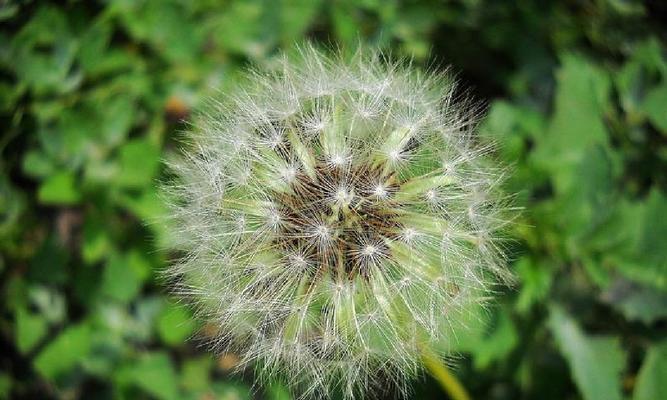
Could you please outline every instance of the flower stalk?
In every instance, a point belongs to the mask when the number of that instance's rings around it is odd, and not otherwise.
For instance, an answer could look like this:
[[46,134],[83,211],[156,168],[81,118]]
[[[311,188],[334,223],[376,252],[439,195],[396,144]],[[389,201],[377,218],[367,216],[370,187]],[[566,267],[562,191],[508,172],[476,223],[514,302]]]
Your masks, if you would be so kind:
[[470,396],[463,385],[460,382],[441,361],[433,352],[425,348],[422,348],[422,357],[424,365],[434,379],[438,382],[441,387],[449,396],[453,400],[471,400]]

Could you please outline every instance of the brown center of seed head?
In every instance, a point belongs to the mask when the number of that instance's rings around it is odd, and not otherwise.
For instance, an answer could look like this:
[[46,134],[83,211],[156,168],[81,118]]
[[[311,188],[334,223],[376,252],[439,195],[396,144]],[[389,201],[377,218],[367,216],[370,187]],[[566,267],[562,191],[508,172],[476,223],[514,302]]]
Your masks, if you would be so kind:
[[395,239],[400,229],[396,205],[391,196],[398,189],[391,176],[383,176],[381,167],[366,165],[332,166],[321,163],[315,166],[313,178],[302,171],[298,172],[291,184],[291,190],[277,195],[280,210],[285,222],[277,232],[275,244],[287,254],[296,254],[314,276],[329,273],[337,279],[345,277],[352,279],[358,275],[367,278],[371,268],[381,262],[388,254],[387,241]]

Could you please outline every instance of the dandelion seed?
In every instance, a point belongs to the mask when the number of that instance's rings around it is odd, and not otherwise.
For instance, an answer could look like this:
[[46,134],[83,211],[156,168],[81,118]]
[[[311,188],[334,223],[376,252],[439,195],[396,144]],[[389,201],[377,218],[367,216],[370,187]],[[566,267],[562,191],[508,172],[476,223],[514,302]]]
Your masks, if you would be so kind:
[[388,192],[384,185],[382,184],[377,184],[373,190],[373,195],[379,199],[383,199],[387,197],[388,196]]
[[296,177],[297,171],[296,167],[292,166],[288,166],[288,167],[282,169],[280,173],[281,176],[285,182],[289,183],[293,182]]
[[334,168],[340,167],[344,166],[347,162],[347,157],[343,154],[333,153],[329,159],[329,164]]
[[336,204],[344,206],[349,204],[353,201],[354,195],[353,191],[348,188],[344,186],[340,186],[336,191],[333,199]]
[[416,230],[413,228],[408,228],[410,227],[406,228],[405,228],[401,234],[401,238],[407,243],[412,243],[416,238],[418,234]]

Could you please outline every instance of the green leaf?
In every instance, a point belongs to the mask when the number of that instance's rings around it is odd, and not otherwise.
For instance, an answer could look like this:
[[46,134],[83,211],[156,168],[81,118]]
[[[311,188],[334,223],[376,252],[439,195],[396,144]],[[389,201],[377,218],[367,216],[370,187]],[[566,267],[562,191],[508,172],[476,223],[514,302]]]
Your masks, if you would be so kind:
[[279,15],[277,2],[270,2],[259,0],[245,0],[243,1],[232,1],[222,14],[215,18],[214,39],[219,42],[222,47],[236,53],[247,55],[254,58],[264,57],[275,44],[277,40],[275,33],[278,27]]
[[252,398],[250,390],[246,386],[239,383],[223,382],[218,381],[212,384],[212,390],[216,399],[225,400],[249,400]]
[[0,398],[5,399],[9,399],[10,397],[12,382],[10,375],[9,375],[4,372],[0,372]]
[[64,12],[53,6],[45,6],[39,8],[30,21],[23,26],[12,42],[12,64],[14,71],[21,81],[27,84],[38,95],[52,92],[65,93],[74,90],[82,82],[82,74],[73,67],[74,59],[77,47],[77,40],[70,32]]
[[34,177],[46,177],[52,174],[56,167],[50,158],[42,152],[37,150],[30,150],[25,155],[23,159],[23,165],[22,163],[23,171],[28,175]]
[[151,185],[153,179],[157,171],[160,156],[159,149],[154,145],[145,139],[135,139],[125,143],[120,149],[119,159],[120,169],[117,179],[117,184],[124,187],[133,188],[140,188]]
[[620,199],[616,204],[608,220],[601,224],[597,228],[588,238],[587,248],[606,255],[615,254],[632,254],[638,245],[640,234],[642,228],[645,211],[645,206],[643,202],[637,201],[631,201],[627,199]]
[[63,283],[67,278],[66,265],[69,259],[69,255],[57,238],[53,235],[45,239],[32,258],[30,262],[30,267],[28,277],[34,281],[50,283]]
[[642,107],[652,124],[657,128],[665,135],[667,135],[667,82],[649,91],[644,100]]
[[182,366],[181,379],[181,386],[188,391],[202,392],[208,390],[210,383],[211,368],[213,364],[212,358],[208,356],[201,356],[203,357],[192,358],[185,361]]
[[667,342],[662,342],[651,347],[642,365],[638,374],[635,388],[633,394],[633,400],[653,400],[663,398],[667,392],[667,356]]
[[158,399],[167,400],[178,399],[177,377],[170,359],[166,353],[162,352],[155,352],[153,353],[144,354],[137,360],[120,368],[116,374],[116,379],[119,384],[123,386],[134,386],[139,388]]
[[580,262],[583,269],[586,273],[591,282],[601,288],[606,288],[610,285],[612,278],[610,274],[610,269],[605,267],[602,263],[598,262],[595,258],[589,255],[580,255],[581,259]]
[[510,162],[516,162],[526,151],[527,146],[526,139],[532,139],[543,134],[545,122],[543,116],[539,113],[528,108],[517,106],[505,101],[495,101],[492,105],[491,109],[484,121],[484,125],[480,129],[480,135],[488,138],[494,142],[499,144],[499,150],[504,159]]
[[150,259],[146,256],[145,250],[141,250],[137,248],[133,248],[128,251],[127,255],[127,259],[128,263],[140,281],[143,282],[149,278],[154,267]]
[[625,355],[617,338],[605,336],[588,336],[580,328],[575,321],[558,306],[552,305],[550,309],[550,314],[548,324],[561,351],[568,363],[575,383],[585,400],[621,400],[623,396],[621,390],[621,373],[625,366]]
[[461,312],[467,317],[465,321],[461,321],[460,331],[465,331],[464,335],[458,335],[454,338],[447,336],[437,346],[436,350],[446,352],[469,353],[473,355],[475,368],[479,370],[485,369],[493,362],[506,356],[518,344],[518,335],[515,327],[506,310],[500,308],[493,314],[486,313],[481,305],[474,305],[469,309]]
[[624,279],[617,279],[602,295],[603,300],[613,305],[616,309],[620,310],[627,319],[633,321],[640,321],[646,324],[650,324],[659,319],[667,317],[667,293],[659,290],[651,286],[639,285],[628,280]]
[[556,223],[571,252],[576,254],[586,252],[588,244],[587,239],[595,232],[596,228],[605,223],[614,212],[614,182],[616,178],[617,161],[612,153],[602,146],[595,146],[581,152],[581,159],[569,167],[569,173],[560,174],[559,180],[556,184],[557,198],[554,200],[557,206],[555,213]]
[[135,116],[136,106],[134,98],[130,96],[120,96],[116,94],[111,98],[101,101],[96,105],[96,109],[100,111],[99,123],[101,125],[99,135],[109,146],[116,146],[122,142],[126,137],[134,121]]
[[555,101],[555,112],[547,130],[538,140],[534,156],[535,161],[546,168],[553,174],[557,186],[562,186],[559,182],[563,179],[571,179],[572,172],[571,168],[582,161],[586,150],[592,145],[600,144],[604,145],[608,142],[607,133],[603,121],[603,114],[609,103],[610,82],[609,78],[605,72],[585,59],[576,55],[569,54],[562,57],[562,65],[557,74],[557,89]]
[[[3,239],[21,228],[21,217],[25,209],[25,199],[23,193],[12,185],[9,179],[4,174],[0,176],[0,239]],[[0,260],[0,266],[3,264]]]
[[638,252],[646,255],[646,259],[662,267],[662,272],[667,272],[667,246],[664,246],[664,240],[667,236],[667,218],[664,217],[667,215],[667,197],[658,189],[656,188],[651,191],[646,201],[646,212],[643,222],[643,228],[640,237]]
[[274,382],[267,386],[267,398],[270,400],[291,400],[292,397],[288,389],[282,384],[278,382]]
[[107,56],[107,52],[112,32],[112,25],[108,23],[102,18],[98,18],[95,22],[91,23],[87,30],[81,37],[81,41],[78,54],[78,58],[82,66],[87,73],[94,73],[98,71],[101,63],[103,63]]
[[630,118],[634,122],[638,120],[637,115],[643,93],[644,77],[642,66],[639,62],[633,60],[625,63],[623,67],[615,74],[614,81],[618,91],[621,105]]
[[182,343],[195,331],[197,325],[191,312],[187,309],[180,305],[170,303],[163,311],[159,317],[157,326],[159,335],[164,342],[169,345],[174,345]]
[[8,399],[10,394],[12,390],[12,381],[11,377],[7,374],[3,372],[0,372],[0,398],[4,399]]
[[31,306],[35,307],[37,311],[49,324],[54,325],[61,324],[65,321],[67,308],[65,298],[62,292],[55,288],[50,286],[34,285],[29,288],[28,296],[29,296]]
[[160,223],[154,223],[162,216],[164,216],[167,210],[164,202],[159,196],[155,186],[153,186],[137,195],[126,193],[121,194],[116,200],[117,203],[125,208],[144,221],[154,232],[157,235],[162,233],[163,227]]
[[473,352],[474,356],[474,365],[479,370],[485,370],[494,360],[499,360],[505,357],[515,348],[518,343],[518,334],[514,324],[506,312],[499,312],[494,327],[475,347]]
[[37,131],[40,142],[45,153],[50,160],[62,171],[64,167],[71,171],[78,169],[89,155],[92,137],[91,132],[96,132],[95,119],[87,113],[77,113],[71,110],[66,109],[58,112],[60,113],[54,122],[50,120],[44,122],[42,127]]
[[649,72],[662,74],[662,78],[667,78],[667,63],[663,55],[664,52],[661,40],[652,34],[649,38],[642,42],[638,43],[632,57],[646,67]]
[[78,203],[81,199],[81,194],[77,186],[76,180],[73,174],[69,172],[60,172],[50,177],[39,186],[38,197],[39,201],[44,204],[61,205],[70,205]]
[[143,281],[139,271],[135,270],[128,257],[115,255],[110,257],[105,267],[101,292],[113,299],[123,302],[128,302],[135,298],[141,289]]
[[533,305],[538,303],[546,298],[549,293],[552,281],[552,277],[554,269],[545,264],[546,260],[540,260],[541,262],[532,259],[528,257],[523,257],[514,264],[520,280],[521,287],[518,298],[516,302],[516,307],[519,312],[524,314],[528,312]]
[[16,343],[18,348],[21,353],[25,353],[31,350],[44,336],[47,332],[48,328],[48,323],[41,315],[33,314],[22,308],[19,308],[16,313]]
[[34,362],[35,368],[44,376],[49,379],[55,379],[70,371],[75,367],[89,354],[91,346],[91,330],[88,324],[82,323],[68,328],[52,341],[37,357]]
[[[0,110],[4,113],[11,113],[14,109],[15,105],[20,98],[25,92],[25,84],[11,84],[14,82],[8,83],[4,82],[0,82]],[[0,52],[0,65],[2,64],[2,60],[1,51]],[[0,40],[6,40],[1,35]]]
[[193,59],[202,46],[203,38],[201,27],[190,16],[185,3],[177,1],[149,0],[140,2],[114,2],[112,12],[117,14],[129,34],[135,38],[148,44],[160,55],[172,62],[187,62]]
[[285,46],[291,45],[302,36],[312,23],[322,5],[322,0],[299,0],[293,1],[282,2],[280,9],[280,22],[279,26],[282,44]]
[[107,231],[107,227],[102,225],[102,221],[92,215],[87,215],[83,228],[83,241],[81,249],[81,254],[85,263],[92,264],[101,261],[104,257],[108,255],[113,245]]
[[347,45],[352,46],[359,38],[359,32],[357,23],[354,19],[354,10],[351,10],[349,6],[346,2],[336,2],[334,7],[332,9],[332,19],[334,31],[336,35],[337,40]]
[[609,261],[615,265],[619,272],[628,278],[641,283],[655,287],[662,290],[667,290],[667,246],[664,246],[664,239],[667,235],[667,219],[663,217],[667,214],[667,197],[657,189],[653,189],[641,207],[637,218],[639,224],[633,239],[629,242],[629,246],[625,246],[607,255]]
[[147,343],[152,339],[157,317],[163,306],[164,300],[160,298],[152,296],[141,297],[134,302],[130,308],[127,304],[122,304],[118,302],[102,302],[97,306],[95,316],[100,325],[104,327],[104,331],[112,333],[116,339],[124,338],[134,343]]
[[[4,3],[0,5],[0,21],[8,20],[9,19],[13,17],[18,13],[19,9],[19,4],[14,4]],[[4,392],[0,391],[0,397],[2,397],[1,393],[3,393]]]

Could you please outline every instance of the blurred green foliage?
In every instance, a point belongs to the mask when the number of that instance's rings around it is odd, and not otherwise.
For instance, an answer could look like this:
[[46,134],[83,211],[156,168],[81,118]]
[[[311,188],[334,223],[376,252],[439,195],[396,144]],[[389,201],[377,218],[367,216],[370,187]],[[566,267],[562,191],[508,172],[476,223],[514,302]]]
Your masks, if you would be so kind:
[[[160,158],[179,147],[175,134],[209,95],[228,86],[248,63],[269,63],[279,49],[307,39],[352,49],[361,41],[414,58],[419,65],[452,65],[463,84],[490,106],[480,132],[500,144],[497,156],[515,168],[507,186],[524,212],[512,232],[516,240],[509,245],[518,284],[499,293],[498,305],[484,312],[483,320],[471,321],[472,333],[459,339],[457,374],[476,399],[667,399],[667,46],[667,5],[660,1],[609,0],[488,2],[482,1],[281,0],[195,1],[176,0],[38,1],[0,1],[0,263],[2,310],[0,321],[0,398],[85,398],[250,399],[252,377],[228,375],[235,355],[212,356],[190,339],[198,330],[207,333],[186,308],[172,302],[157,274],[170,256],[161,250],[161,226],[152,222],[164,212],[155,190],[161,171]],[[426,384],[415,383],[415,398],[442,398],[436,383],[428,378]],[[279,383],[256,391],[255,398],[290,399]]]

